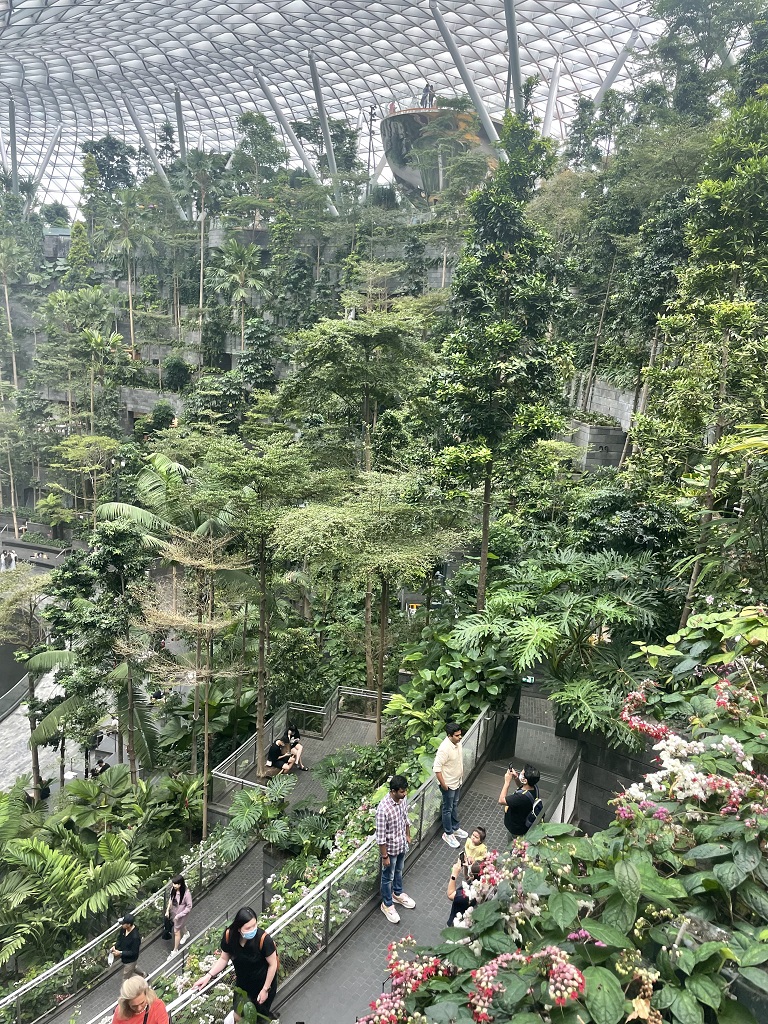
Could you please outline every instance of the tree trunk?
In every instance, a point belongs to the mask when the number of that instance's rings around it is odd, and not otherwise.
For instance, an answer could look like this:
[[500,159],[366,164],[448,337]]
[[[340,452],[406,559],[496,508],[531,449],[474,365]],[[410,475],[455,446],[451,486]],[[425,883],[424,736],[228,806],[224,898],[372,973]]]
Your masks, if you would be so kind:
[[366,669],[366,683],[368,690],[374,691],[375,679],[373,656],[372,629],[372,576],[368,574],[366,580],[365,605],[365,631],[364,638]]
[[200,675],[202,663],[202,634],[201,629],[203,612],[202,607],[203,593],[198,579],[197,606],[197,625],[195,655],[195,684],[191,751],[191,771],[193,775],[197,774],[198,756],[198,749],[196,724],[199,720],[200,702]]
[[117,755],[119,764],[123,764],[125,759],[124,756],[124,746],[122,724],[118,716],[117,737]]
[[130,341],[131,357],[133,361],[136,358],[133,306],[132,285],[131,264],[130,255],[127,258],[127,276],[128,292],[129,314],[129,325]]
[[615,254],[612,261],[605,297],[601,312],[599,323],[594,342],[592,356],[582,407],[585,411],[588,410],[591,399],[591,394],[594,383],[595,371],[600,339],[602,332],[603,325],[611,290],[612,281],[616,259]]
[[[242,692],[244,672],[239,672],[236,679],[234,696],[235,710],[231,751],[234,752],[237,748],[239,718],[237,712],[240,706],[240,702],[242,697]],[[243,611],[243,626],[241,636],[241,659],[244,668],[246,663],[247,635],[248,607],[248,600],[246,599]]]
[[94,361],[92,355],[90,370],[90,411],[91,433],[95,435],[95,401],[94,397],[95,383],[95,378]]
[[385,577],[381,577],[381,592],[378,658],[376,688],[377,697],[376,710],[376,742],[380,741],[382,737],[383,684],[384,680],[384,672],[385,652],[388,623],[389,589],[389,582]]
[[199,317],[198,324],[199,338],[198,342],[199,350],[199,366],[202,366],[203,355],[202,346],[203,302],[204,302],[204,248],[205,234],[204,230],[205,220],[205,200],[204,193],[201,192],[200,233],[200,266],[199,289]]
[[211,575],[208,586],[208,619],[209,627],[206,648],[207,654],[204,693],[203,763],[203,779],[202,836],[203,840],[207,837],[208,823],[209,749],[209,711],[210,685],[213,659],[212,655],[213,641],[214,589],[213,579]]
[[17,508],[14,479],[13,468],[11,455],[10,442],[7,451],[7,456],[9,476],[9,485],[10,499],[15,539],[19,538],[17,514]]
[[7,321],[8,333],[12,364],[12,371],[14,387],[18,390],[18,381],[16,357],[13,337],[13,333],[8,289],[7,278],[4,276],[3,281]]
[[[33,794],[35,801],[40,800],[41,780],[39,761],[39,752],[36,744],[30,743],[31,764],[32,770]],[[35,683],[33,674],[30,672],[27,677],[28,681],[27,689],[28,703],[28,712],[27,716],[29,721],[30,733],[34,732],[37,725],[37,715],[32,709],[33,704],[35,697]]]
[[60,745],[59,775],[60,791],[63,792],[65,783],[66,753],[66,737],[62,734]]
[[257,770],[259,775],[263,775],[265,770],[264,727],[266,712],[265,675],[265,664],[267,621],[266,581],[266,541],[262,534],[259,543],[259,629],[258,652],[257,685]]
[[138,774],[135,750],[135,708],[133,674],[129,664],[127,678],[127,751],[131,782],[135,786],[138,781]]
[[492,488],[492,461],[486,465],[483,495],[481,545],[476,612],[484,611],[487,586],[490,512]]

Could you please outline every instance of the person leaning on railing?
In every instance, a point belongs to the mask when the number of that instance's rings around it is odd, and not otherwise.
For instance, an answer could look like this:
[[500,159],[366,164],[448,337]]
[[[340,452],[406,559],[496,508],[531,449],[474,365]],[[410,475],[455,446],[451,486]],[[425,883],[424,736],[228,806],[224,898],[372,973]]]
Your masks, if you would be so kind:
[[168,1024],[169,1020],[168,1014],[164,1003],[155,993],[149,985],[144,977],[135,975],[123,982],[120,991],[119,999],[113,1015],[112,1024]]

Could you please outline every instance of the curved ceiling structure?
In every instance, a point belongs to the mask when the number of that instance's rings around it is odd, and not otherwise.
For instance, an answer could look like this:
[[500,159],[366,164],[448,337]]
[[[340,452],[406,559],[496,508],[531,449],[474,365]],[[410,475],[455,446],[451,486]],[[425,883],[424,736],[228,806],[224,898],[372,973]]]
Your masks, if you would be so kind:
[[[466,92],[425,0],[174,0],[0,0],[0,156],[9,168],[9,98],[14,99],[19,175],[37,177],[42,171],[46,151],[54,142],[51,161],[42,176],[39,195],[47,201],[63,199],[73,205],[80,178],[80,143],[110,132],[136,145],[139,138],[123,98],[127,96],[150,140],[164,120],[175,122],[174,91],[179,89],[189,147],[226,150],[235,142],[237,116],[244,110],[257,110],[275,118],[255,79],[254,68],[262,73],[289,119],[300,120],[316,109],[307,52],[314,50],[328,114],[361,125],[371,104],[382,114],[393,101],[397,107],[416,106],[426,78],[441,96]],[[626,46],[642,49],[657,35],[657,26],[641,13],[642,0],[517,0],[516,13],[522,76],[539,75],[533,104],[543,117],[556,61],[562,60],[551,132],[560,136],[580,95],[594,96],[607,75],[619,70],[616,86],[627,82]],[[493,116],[502,112],[507,84],[508,53],[504,0],[441,0],[440,9],[480,93]]]

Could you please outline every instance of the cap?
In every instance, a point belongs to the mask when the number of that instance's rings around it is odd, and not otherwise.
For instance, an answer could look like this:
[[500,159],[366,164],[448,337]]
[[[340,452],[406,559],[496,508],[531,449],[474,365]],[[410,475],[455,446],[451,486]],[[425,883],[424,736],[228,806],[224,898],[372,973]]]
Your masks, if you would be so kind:
[[133,913],[125,913],[122,918],[121,924],[133,924],[135,920]]

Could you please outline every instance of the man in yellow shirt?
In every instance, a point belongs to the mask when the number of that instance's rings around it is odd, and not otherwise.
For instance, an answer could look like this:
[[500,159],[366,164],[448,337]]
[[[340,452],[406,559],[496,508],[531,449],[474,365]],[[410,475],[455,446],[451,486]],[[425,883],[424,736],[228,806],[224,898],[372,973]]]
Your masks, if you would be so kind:
[[463,762],[462,729],[458,723],[453,721],[446,724],[446,737],[441,743],[436,752],[433,768],[442,793],[442,820],[444,832],[442,838],[451,848],[459,848],[459,839],[466,839],[469,833],[461,829],[458,814],[459,795],[463,779]]

